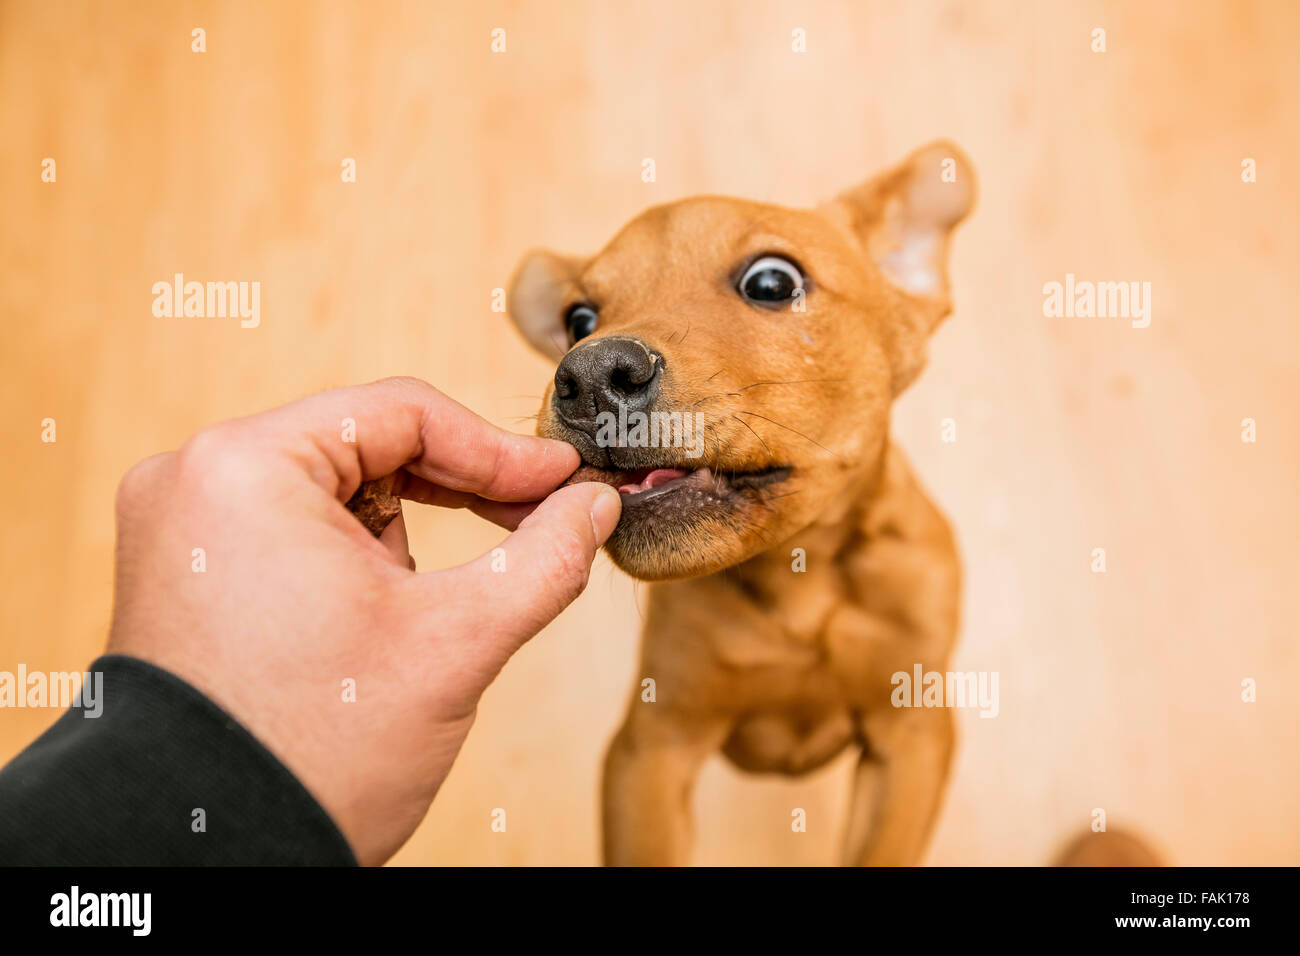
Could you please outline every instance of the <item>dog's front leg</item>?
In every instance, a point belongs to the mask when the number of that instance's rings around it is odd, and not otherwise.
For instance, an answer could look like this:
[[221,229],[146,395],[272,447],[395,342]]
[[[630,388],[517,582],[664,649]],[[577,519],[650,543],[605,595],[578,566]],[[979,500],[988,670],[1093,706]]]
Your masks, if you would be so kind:
[[919,709],[903,711],[892,711],[877,718],[869,716],[863,723],[865,746],[856,770],[845,849],[845,862],[850,865],[916,865],[920,860],[942,797],[953,748],[954,731],[951,711],[944,709]]
[[697,772],[704,759],[722,745],[728,731],[726,724],[689,720],[674,714],[644,710],[662,705],[633,702],[633,710],[608,749],[605,762],[603,785],[604,862],[608,865],[672,866],[689,864],[692,837],[690,799]]

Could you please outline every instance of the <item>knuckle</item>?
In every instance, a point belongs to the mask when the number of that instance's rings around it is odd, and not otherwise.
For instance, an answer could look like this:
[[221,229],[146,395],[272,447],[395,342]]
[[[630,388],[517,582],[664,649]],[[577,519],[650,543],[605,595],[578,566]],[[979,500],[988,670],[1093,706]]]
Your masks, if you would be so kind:
[[252,455],[249,443],[241,435],[239,429],[230,423],[222,423],[202,430],[186,442],[178,452],[178,477],[181,483],[196,489],[232,490],[245,489],[255,480],[250,463]]
[[223,423],[203,429],[190,438],[180,449],[180,455],[184,465],[210,466],[230,454],[239,445],[230,425]]
[[485,488],[493,486],[506,469],[506,449],[505,442],[497,440],[492,443],[492,450],[489,456],[485,456],[476,462],[478,473],[475,478],[478,485]]
[[380,380],[378,384],[386,386],[393,386],[418,393],[424,397],[437,390],[427,381],[414,376],[391,376]]
[[134,510],[135,503],[139,500],[145,480],[142,469],[143,462],[134,465],[124,474],[117,488],[115,498],[115,507],[116,515],[120,518],[129,514]]
[[115,514],[119,520],[134,514],[143,500],[147,499],[152,488],[157,467],[166,456],[159,455],[141,460],[129,468],[119,482],[115,496]]

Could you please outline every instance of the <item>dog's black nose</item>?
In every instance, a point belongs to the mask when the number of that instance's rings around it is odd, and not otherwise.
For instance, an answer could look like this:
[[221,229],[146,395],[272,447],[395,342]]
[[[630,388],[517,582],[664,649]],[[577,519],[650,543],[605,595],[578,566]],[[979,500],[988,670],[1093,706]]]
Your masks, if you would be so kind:
[[629,412],[647,410],[657,397],[664,362],[662,355],[634,337],[612,336],[576,347],[561,361],[554,378],[555,389],[553,403],[558,414],[569,425],[589,430],[598,414],[609,411],[617,415],[621,405]]

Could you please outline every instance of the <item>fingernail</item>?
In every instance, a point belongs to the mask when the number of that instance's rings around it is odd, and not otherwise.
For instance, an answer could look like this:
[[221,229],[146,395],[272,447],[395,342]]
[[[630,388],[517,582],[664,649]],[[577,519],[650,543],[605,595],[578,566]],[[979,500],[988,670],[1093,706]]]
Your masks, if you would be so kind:
[[620,494],[607,484],[597,495],[590,508],[590,517],[597,544],[602,545],[612,533],[618,522],[621,512],[622,504]]

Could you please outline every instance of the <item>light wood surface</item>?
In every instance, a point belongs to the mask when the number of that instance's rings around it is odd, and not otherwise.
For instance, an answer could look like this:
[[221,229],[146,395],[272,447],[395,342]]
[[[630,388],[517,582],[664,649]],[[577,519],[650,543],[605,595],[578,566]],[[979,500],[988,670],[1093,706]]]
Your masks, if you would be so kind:
[[[329,386],[397,374],[420,375],[496,422],[526,431],[551,367],[528,352],[490,301],[529,246],[590,253],[644,206],[704,191],[808,205],[865,177],[930,138],[949,135],[969,152],[981,177],[981,205],[954,242],[955,313],[935,339],[931,367],[897,408],[896,429],[925,483],[956,524],[968,573],[957,667],[1000,672],[1001,714],[991,721],[963,711],[957,764],[929,862],[1041,864],[1101,808],[1178,864],[1300,863],[1297,535],[1300,200],[1298,10],[1291,2],[1083,3],[73,3],[0,3],[0,318],[3,322],[0,669],[79,669],[101,649],[110,615],[114,487],[127,466],[209,424]],[[464,753],[400,863],[585,864],[597,862],[597,767],[636,674],[637,588],[601,559],[587,594],[513,661],[486,697]],[[747,778],[714,760],[695,795],[699,863],[817,863],[833,860],[849,787],[844,761],[801,781]],[[261,281],[261,324],[153,317],[151,285],[178,272],[195,279]],[[1153,322],[1044,318],[1041,286],[1064,277],[1152,282]],[[499,533],[470,515],[407,509],[414,554],[426,569],[489,549]],[[8,759],[57,716],[53,711],[0,711],[0,760]],[[792,808],[808,810],[808,833],[791,833]],[[57,443],[39,441],[43,418],[57,419]],[[1240,701],[1242,678],[1258,681],[1258,702]],[[1257,160],[1258,182],[1241,182],[1242,158]],[[42,158],[57,160],[57,183],[41,182]],[[1090,52],[1092,28],[1106,29],[1107,52]],[[192,28],[205,28],[207,53],[191,53]],[[492,28],[506,29],[506,53],[490,52]],[[356,158],[357,183],[340,181],[343,158]],[[1106,548],[1107,573],[1089,571],[1095,547]],[[1257,421],[1258,442],[1241,442],[1241,420]],[[507,809],[507,833],[491,832],[493,809]],[[791,52],[793,29],[807,30],[807,53]],[[957,442],[941,442],[942,419],[957,422]],[[657,182],[640,179],[645,157],[656,160]]]

